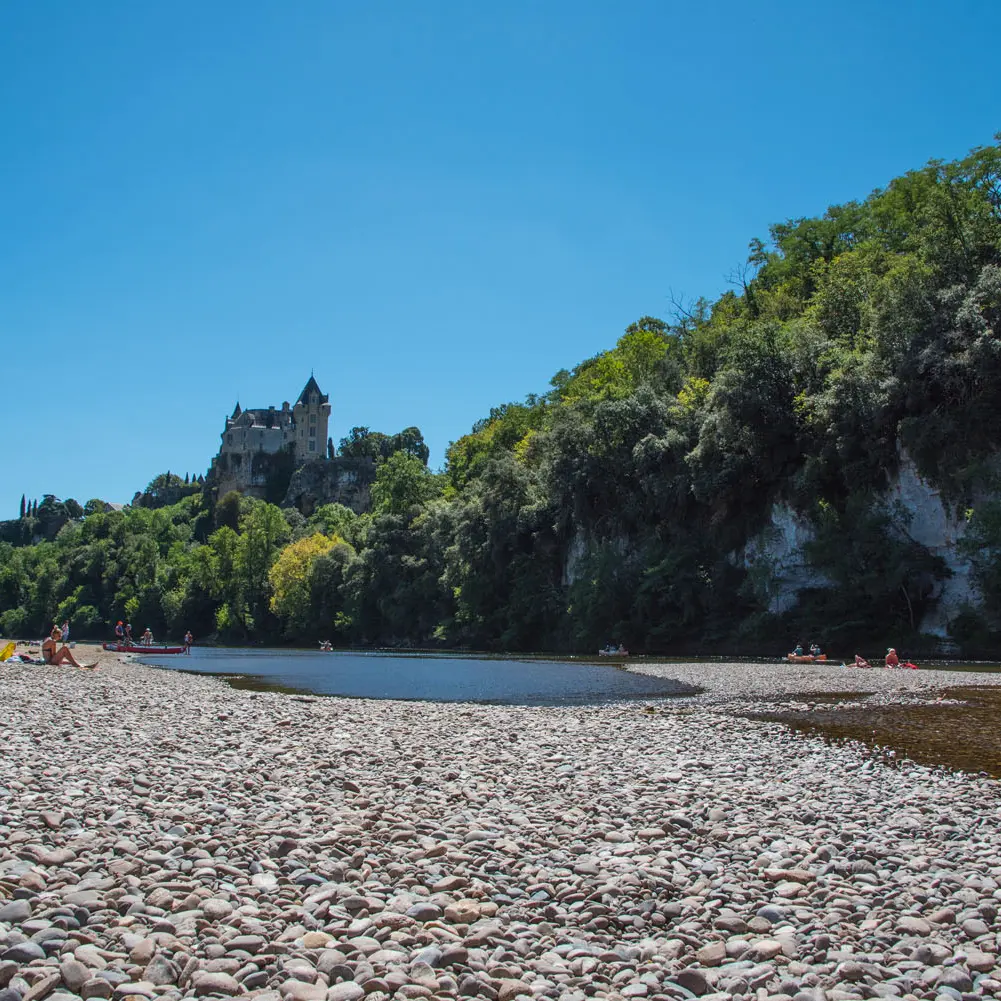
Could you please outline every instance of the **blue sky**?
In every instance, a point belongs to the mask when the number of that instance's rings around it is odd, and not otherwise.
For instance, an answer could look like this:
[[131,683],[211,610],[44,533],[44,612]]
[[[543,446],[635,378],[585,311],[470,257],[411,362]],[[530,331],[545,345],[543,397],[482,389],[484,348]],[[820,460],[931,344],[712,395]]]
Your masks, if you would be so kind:
[[576,2],[350,2],[82,3],[15,0],[0,7],[0,207],[0,361],[9,415],[1,453],[0,517],[15,517],[21,493],[126,501],[160,471],[205,472],[234,401],[257,407],[294,399],[312,371],[331,399],[334,440],[358,424],[389,432],[420,425],[439,465],[446,446],[495,405],[546,389],[552,374],[612,345],[626,325],[643,314],[668,316],[670,293],[713,296],[769,224],[855,198],[932,158],[958,157],[1001,130],[1001,88],[991,45],[1001,34],[1001,4],[993,2],[768,3]]

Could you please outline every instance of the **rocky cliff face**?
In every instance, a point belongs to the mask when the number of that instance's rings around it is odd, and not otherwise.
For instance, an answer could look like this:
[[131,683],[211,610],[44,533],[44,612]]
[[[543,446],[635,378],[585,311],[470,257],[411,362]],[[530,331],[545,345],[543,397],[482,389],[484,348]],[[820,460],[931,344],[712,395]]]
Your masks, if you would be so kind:
[[780,614],[792,608],[797,602],[799,593],[805,589],[829,587],[829,581],[806,561],[803,548],[815,537],[814,529],[808,519],[785,503],[774,505],[770,514],[770,524],[760,533],[748,541],[742,553],[742,561],[755,583],[755,588],[772,614]]
[[914,463],[906,453],[902,453],[899,468],[886,493],[889,500],[898,502],[909,515],[908,536],[942,559],[952,574],[937,586],[936,605],[923,619],[920,626],[922,632],[947,639],[949,625],[965,604],[978,604],[979,597],[971,577],[971,567],[956,549],[966,530],[965,511],[944,501],[939,491],[920,475]]
[[310,462],[294,472],[281,506],[297,508],[304,516],[310,516],[317,507],[330,503],[338,503],[350,508],[358,515],[367,512],[371,505],[370,488],[375,479],[375,462],[368,458],[338,457],[333,459]]
[[[956,548],[966,530],[965,511],[943,499],[940,491],[921,476],[909,455],[902,450],[898,469],[891,479],[886,492],[887,502],[899,504],[905,514],[907,536],[944,561],[952,575],[937,584],[936,603],[920,624],[921,631],[947,642],[949,625],[965,604],[978,605],[979,597],[971,577],[971,567]],[[771,510],[771,523],[762,533],[748,541],[741,555],[744,565],[753,576],[770,612],[780,614],[794,606],[801,590],[827,586],[829,582],[806,562],[802,551],[815,534],[809,520],[785,504],[777,504]]]

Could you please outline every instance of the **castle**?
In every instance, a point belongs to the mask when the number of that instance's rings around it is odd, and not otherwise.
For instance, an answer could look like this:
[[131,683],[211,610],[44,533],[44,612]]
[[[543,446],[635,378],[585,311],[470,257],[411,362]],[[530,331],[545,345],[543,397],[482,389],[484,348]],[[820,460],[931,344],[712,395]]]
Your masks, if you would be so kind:
[[226,419],[219,453],[212,461],[208,478],[218,489],[220,496],[231,490],[265,497],[269,479],[277,471],[287,468],[289,474],[306,463],[327,457],[328,426],[330,411],[329,396],[321,391],[312,374],[293,406],[284,401],[280,410],[272,407],[242,410],[238,401],[231,416]]

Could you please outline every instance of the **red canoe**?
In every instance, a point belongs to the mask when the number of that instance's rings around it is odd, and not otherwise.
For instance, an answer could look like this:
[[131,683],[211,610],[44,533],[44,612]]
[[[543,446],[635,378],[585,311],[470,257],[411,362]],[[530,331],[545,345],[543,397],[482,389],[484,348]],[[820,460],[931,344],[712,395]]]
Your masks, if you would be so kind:
[[181,654],[185,651],[183,646],[172,646],[158,645],[124,644],[105,642],[103,645],[103,649],[111,652],[126,653],[165,654]]

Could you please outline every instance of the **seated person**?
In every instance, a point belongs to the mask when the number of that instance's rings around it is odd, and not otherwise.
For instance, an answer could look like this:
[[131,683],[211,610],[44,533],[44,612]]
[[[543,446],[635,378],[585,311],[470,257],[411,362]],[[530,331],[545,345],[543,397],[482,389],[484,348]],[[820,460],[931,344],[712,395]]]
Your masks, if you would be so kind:
[[804,651],[803,647],[801,643],[797,643],[796,647],[794,648],[793,653],[796,656],[804,656]]
[[86,665],[78,663],[69,649],[66,645],[59,647],[62,635],[60,627],[56,624],[53,628],[51,635],[42,642],[42,656],[45,663],[52,666],[68,663],[75,667],[90,669],[97,667],[97,663]]
[[895,668],[899,666],[900,662],[897,654],[894,648],[889,648],[885,658],[885,666],[888,668]]
[[810,655],[816,657],[821,655],[822,651],[819,645],[813,642],[810,647]]

